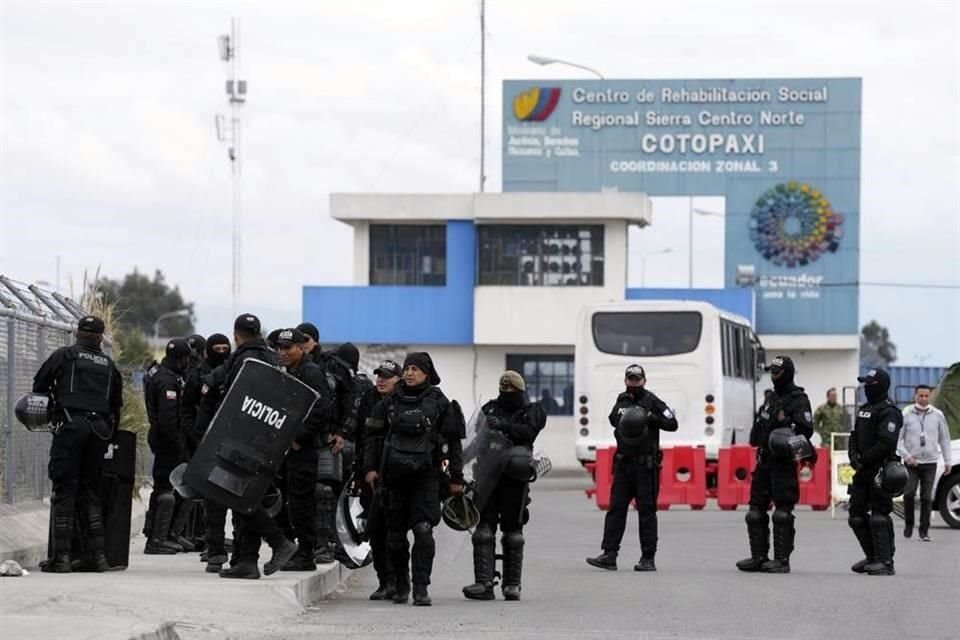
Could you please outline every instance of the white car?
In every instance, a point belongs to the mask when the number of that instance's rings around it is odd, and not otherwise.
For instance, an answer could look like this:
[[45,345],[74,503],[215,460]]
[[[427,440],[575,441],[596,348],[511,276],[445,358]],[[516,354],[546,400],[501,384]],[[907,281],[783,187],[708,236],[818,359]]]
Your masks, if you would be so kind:
[[943,475],[943,465],[941,460],[938,465],[938,474],[935,484],[933,505],[939,512],[945,523],[955,529],[960,529],[960,439],[951,440],[951,458],[953,463],[950,475]]

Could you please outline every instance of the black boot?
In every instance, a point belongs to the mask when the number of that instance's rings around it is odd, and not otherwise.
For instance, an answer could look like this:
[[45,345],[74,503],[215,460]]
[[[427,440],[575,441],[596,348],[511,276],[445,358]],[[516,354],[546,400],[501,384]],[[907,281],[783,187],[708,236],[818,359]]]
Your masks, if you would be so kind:
[[373,601],[391,600],[396,593],[396,586],[394,578],[387,578],[380,582],[378,588],[368,598]]
[[43,572],[56,573],[69,573],[73,571],[72,566],[72,560],[70,554],[66,552],[60,552],[55,555],[56,556],[43,567]]
[[415,585],[413,587],[413,606],[432,606],[432,601],[428,593],[427,585]]
[[163,492],[156,496],[154,501],[155,505],[151,534],[144,549],[144,554],[171,555],[182,551],[182,546],[168,539],[176,500],[171,492]]
[[228,559],[226,554],[217,554],[215,555],[208,555],[206,559],[206,563],[205,571],[208,573],[219,573]]
[[503,585],[502,590],[505,600],[512,601],[520,600],[524,540],[521,530],[503,534],[501,541],[503,552]]
[[770,544],[769,519],[766,511],[757,508],[751,507],[745,518],[747,526],[751,557],[736,562],[737,569],[747,572],[755,572],[760,571],[764,563],[768,561],[769,548]]
[[643,556],[634,567],[634,570],[640,572],[648,572],[657,570],[653,556],[652,557]]
[[871,514],[869,524],[875,554],[873,562],[869,563],[863,568],[868,575],[894,575],[893,550],[893,523],[888,515],[878,514]]
[[408,601],[410,594],[410,585],[408,576],[406,575],[396,577],[396,583],[395,592],[392,598],[392,602],[395,604],[404,604]]
[[608,570],[617,570],[617,562],[616,562],[618,553],[615,551],[608,551],[604,550],[599,556],[593,557],[587,557],[586,562],[592,566]]
[[247,561],[242,561],[233,566],[222,570],[218,573],[221,578],[236,579],[260,579],[260,573],[256,563]]
[[795,536],[794,517],[792,512],[778,508],[774,513],[772,518],[773,522],[774,559],[766,562],[761,566],[761,571],[769,573],[790,573],[789,559],[794,547]]
[[850,567],[853,572],[862,574],[866,572],[866,566],[874,561],[874,550],[872,536],[867,518],[860,516],[850,516],[848,519],[848,524],[853,532],[865,556],[866,557]]
[[106,572],[112,570],[102,551],[91,551],[78,561],[74,561],[73,571],[80,572]]
[[263,573],[268,576],[278,571],[287,564],[296,553],[299,548],[297,544],[285,538],[270,545],[273,551],[271,559],[265,563]]
[[495,564],[495,539],[494,534],[490,526],[481,523],[472,535],[475,583],[462,588],[465,598],[477,600],[494,600],[495,596],[493,588]]

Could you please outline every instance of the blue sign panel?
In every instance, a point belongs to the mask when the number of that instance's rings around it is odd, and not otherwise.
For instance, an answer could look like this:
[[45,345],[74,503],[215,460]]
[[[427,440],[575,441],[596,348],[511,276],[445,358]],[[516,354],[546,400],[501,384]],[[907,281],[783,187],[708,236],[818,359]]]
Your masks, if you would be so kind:
[[859,212],[862,83],[860,79],[742,79],[728,80],[505,81],[503,95],[503,191],[598,191],[606,189],[643,192],[651,196],[724,196],[726,200],[725,286],[753,286],[756,290],[758,331],[768,334],[858,334]]

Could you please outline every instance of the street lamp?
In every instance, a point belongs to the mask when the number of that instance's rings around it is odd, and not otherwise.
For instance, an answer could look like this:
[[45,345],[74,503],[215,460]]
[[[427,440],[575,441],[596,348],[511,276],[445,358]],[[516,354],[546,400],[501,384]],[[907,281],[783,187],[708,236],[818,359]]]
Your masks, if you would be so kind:
[[153,326],[154,330],[154,337],[156,341],[159,341],[159,328],[161,321],[169,318],[190,316],[192,310],[185,308],[183,308],[178,310],[161,314],[156,320]]
[[689,237],[688,241],[689,245],[688,285],[691,290],[693,285],[694,248],[693,241],[694,219],[694,214],[703,216],[723,218],[726,216],[723,213],[695,208],[693,207],[694,200],[692,195],[689,200],[689,226],[688,224]]
[[646,275],[645,260],[649,257],[671,253],[673,252],[673,248],[667,248],[661,250],[650,252],[640,254],[641,274],[641,288],[645,288],[645,279]]
[[603,80],[604,76],[598,71],[589,67],[575,63],[554,58],[530,54],[527,57],[529,61],[542,66],[553,64],[561,64],[581,69],[587,71],[596,75],[599,79]]

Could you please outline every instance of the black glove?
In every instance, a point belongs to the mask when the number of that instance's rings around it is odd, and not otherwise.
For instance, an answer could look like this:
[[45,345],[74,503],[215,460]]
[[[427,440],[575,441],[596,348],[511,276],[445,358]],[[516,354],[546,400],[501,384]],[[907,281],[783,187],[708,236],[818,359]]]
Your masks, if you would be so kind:
[[488,428],[495,430],[502,430],[505,426],[503,421],[499,418],[495,416],[488,416],[486,419]]

